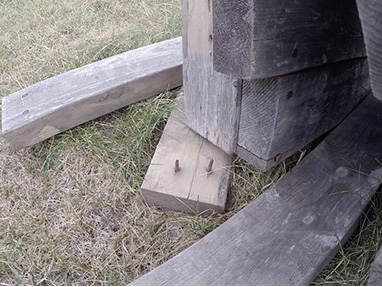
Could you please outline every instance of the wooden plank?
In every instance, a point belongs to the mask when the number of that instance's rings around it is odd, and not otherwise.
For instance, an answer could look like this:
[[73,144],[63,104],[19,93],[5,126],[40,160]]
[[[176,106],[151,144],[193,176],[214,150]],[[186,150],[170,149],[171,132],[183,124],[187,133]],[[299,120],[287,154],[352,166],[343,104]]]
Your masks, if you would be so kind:
[[370,273],[367,283],[368,286],[382,286],[382,249],[380,249],[377,253],[373,262],[371,266]]
[[365,50],[360,22],[358,16],[355,0],[341,0],[337,1],[325,0],[287,0],[281,1],[259,0],[243,0],[237,1],[221,0],[213,2],[214,58],[214,66],[216,71],[244,79],[265,78],[289,73],[329,63],[365,56]]
[[236,80],[231,77],[221,74],[215,72],[213,68],[212,51],[213,51],[212,28],[211,1],[184,0],[182,8],[183,17],[184,61],[184,89],[186,97],[186,114],[189,127],[219,147],[227,153],[232,154],[236,148],[240,111],[241,100],[240,95],[241,90],[240,85],[241,81]]
[[357,0],[357,4],[365,42],[367,55],[369,64],[371,83],[372,88],[374,96],[382,100],[382,30],[382,2],[379,0]]
[[[231,174],[230,168],[232,157],[191,130],[185,123],[184,104],[181,104],[174,109],[168,121],[142,185],[141,190],[146,202],[151,205],[161,206],[162,208],[167,209],[195,214],[210,214],[215,211],[220,213],[224,211],[230,182]],[[212,171],[209,175],[206,170],[211,160],[213,160]],[[174,169],[176,160],[178,160],[180,169],[177,173]]]
[[370,95],[349,117],[291,171],[244,209],[192,246],[172,259],[135,281],[131,285],[289,285],[308,285],[332,258],[339,249],[339,244],[344,244],[358,225],[364,209],[381,183],[382,169],[380,162],[382,158],[382,103]]
[[37,143],[66,130],[133,103],[153,96],[159,93],[182,85],[182,62],[181,37],[141,48],[108,58],[76,69],[43,81],[3,98],[2,105],[2,132],[4,137],[16,150]]
[[367,62],[365,58],[361,58],[328,65],[287,75],[259,80],[243,81],[242,108],[238,143],[236,152],[241,157],[257,167],[263,169],[269,168],[277,164],[334,127],[348,115],[370,91]]

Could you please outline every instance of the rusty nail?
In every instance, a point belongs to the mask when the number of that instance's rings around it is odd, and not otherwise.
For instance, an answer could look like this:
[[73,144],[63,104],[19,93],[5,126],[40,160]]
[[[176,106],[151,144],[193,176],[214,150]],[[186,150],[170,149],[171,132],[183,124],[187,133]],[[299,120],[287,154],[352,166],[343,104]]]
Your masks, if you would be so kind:
[[175,173],[178,173],[181,169],[179,166],[179,160],[177,160],[175,161],[175,165],[174,169]]
[[211,159],[206,170],[207,174],[208,175],[212,173],[212,168],[214,161],[215,160]]

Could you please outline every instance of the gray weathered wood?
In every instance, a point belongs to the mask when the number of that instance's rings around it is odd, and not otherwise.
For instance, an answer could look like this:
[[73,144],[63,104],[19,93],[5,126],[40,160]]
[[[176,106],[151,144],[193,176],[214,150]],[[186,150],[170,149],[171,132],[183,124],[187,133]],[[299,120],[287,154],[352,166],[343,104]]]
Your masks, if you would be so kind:
[[5,139],[16,149],[32,145],[68,129],[133,103],[153,96],[161,92],[169,90],[182,84],[182,62],[181,37],[141,48],[108,58],[76,69],[43,81],[3,98],[2,107],[2,132]]
[[370,95],[356,110],[298,165],[252,203],[226,222],[189,248],[172,259],[135,281],[131,285],[291,285],[308,285],[339,250],[339,244],[344,244],[356,228],[365,208],[380,184],[382,177],[382,168],[380,164],[382,157],[382,103]]
[[227,153],[231,154],[235,151],[237,140],[238,128],[240,113],[240,82],[231,77],[214,72],[212,54],[213,49],[212,28],[211,1],[184,0],[182,8],[183,17],[184,65],[184,89],[186,97],[186,114],[189,127],[219,147]]
[[382,249],[380,249],[377,253],[373,262],[370,269],[370,274],[367,283],[368,286],[382,286]]
[[214,68],[219,72],[243,79],[262,78],[285,74],[329,63],[365,56],[365,51],[360,22],[358,16],[355,0],[310,0],[286,0],[282,1],[262,0],[219,0],[213,1],[214,59]]
[[[162,136],[159,142],[149,168],[147,172],[141,188],[142,193],[147,203],[167,209],[195,214],[210,214],[215,211],[220,213],[224,211],[230,182],[231,174],[230,168],[232,157],[191,130],[185,123],[184,104],[182,99],[180,104],[174,109],[167,123]],[[211,159],[213,160],[212,172],[208,175],[206,171]],[[179,161],[180,170],[175,173],[175,160]]]
[[236,151],[239,156],[261,169],[266,169],[277,164],[309,143],[334,127],[348,115],[370,91],[367,62],[365,58],[361,58],[328,65],[292,74],[259,80],[243,81],[242,107],[237,149]]
[[368,58],[370,72],[371,84],[374,96],[382,100],[382,1],[378,0],[357,0],[357,4],[366,46],[366,50]]

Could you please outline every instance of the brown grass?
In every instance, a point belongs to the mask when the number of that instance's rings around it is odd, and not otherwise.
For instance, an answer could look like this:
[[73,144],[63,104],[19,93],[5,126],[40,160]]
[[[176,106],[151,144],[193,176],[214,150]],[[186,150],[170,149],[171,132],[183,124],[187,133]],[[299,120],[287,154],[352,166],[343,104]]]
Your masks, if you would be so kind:
[[261,173],[250,166],[237,160],[234,164],[234,178],[228,214],[207,218],[163,211],[147,207],[143,201],[139,191],[144,173],[148,166],[155,147],[153,140],[154,130],[162,128],[174,100],[166,94],[158,98],[124,109],[82,126],[28,149],[15,153],[2,140],[0,154],[0,162],[3,170],[0,183],[2,188],[1,199],[0,223],[2,248],[0,255],[0,282],[7,284],[91,285],[121,285],[129,282],[173,256],[212,230],[255,197],[264,185],[276,180],[283,172],[282,166],[266,174]]
[[[232,166],[233,178],[226,214],[207,218],[164,211],[149,207],[144,203],[139,189],[155,148],[155,133],[163,129],[178,91],[172,91],[150,100],[133,105],[71,130],[30,148],[16,152],[0,137],[0,285],[125,285],[178,253],[208,233],[250,202],[268,186],[280,178],[288,169],[284,163],[264,174],[241,160],[235,159]],[[0,98],[43,79],[103,58],[141,46],[180,35],[180,4],[178,0],[85,0],[81,1],[5,0],[0,3]]]

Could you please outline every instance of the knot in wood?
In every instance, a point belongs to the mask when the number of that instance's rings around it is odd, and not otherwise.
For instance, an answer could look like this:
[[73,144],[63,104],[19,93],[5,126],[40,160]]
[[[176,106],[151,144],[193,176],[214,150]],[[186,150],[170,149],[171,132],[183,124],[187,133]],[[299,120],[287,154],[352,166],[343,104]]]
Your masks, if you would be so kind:
[[349,172],[349,170],[345,167],[339,167],[338,169],[337,167],[336,174],[339,177],[344,177],[348,176]]
[[304,223],[308,225],[312,223],[314,221],[314,217],[310,215],[306,215],[308,216],[304,217],[303,222]]

